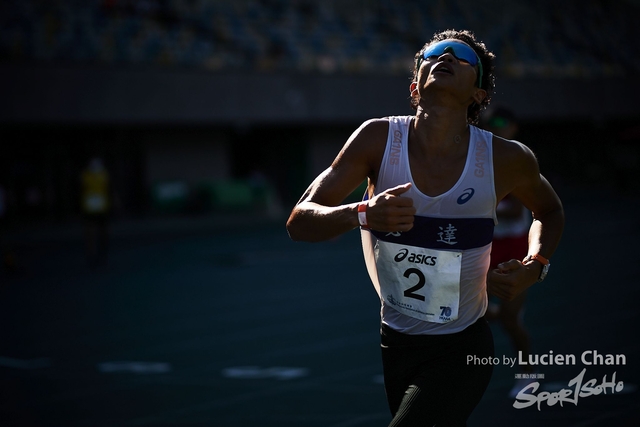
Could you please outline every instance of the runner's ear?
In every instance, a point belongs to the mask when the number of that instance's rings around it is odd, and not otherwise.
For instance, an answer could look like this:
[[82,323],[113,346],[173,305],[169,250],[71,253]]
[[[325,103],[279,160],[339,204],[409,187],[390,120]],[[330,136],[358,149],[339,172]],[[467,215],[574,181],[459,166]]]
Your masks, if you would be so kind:
[[487,91],[483,89],[479,88],[476,88],[474,95],[472,97],[475,103],[479,105],[483,102],[487,95]]

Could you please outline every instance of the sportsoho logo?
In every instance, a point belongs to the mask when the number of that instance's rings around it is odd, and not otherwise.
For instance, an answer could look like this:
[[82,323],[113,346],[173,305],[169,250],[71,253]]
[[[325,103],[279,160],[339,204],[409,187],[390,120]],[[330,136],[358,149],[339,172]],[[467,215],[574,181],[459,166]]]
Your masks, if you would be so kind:
[[430,266],[435,266],[437,262],[437,257],[423,254],[418,254],[411,252],[406,248],[402,248],[394,258],[394,262],[401,262],[406,259],[409,262],[417,264],[422,264]]

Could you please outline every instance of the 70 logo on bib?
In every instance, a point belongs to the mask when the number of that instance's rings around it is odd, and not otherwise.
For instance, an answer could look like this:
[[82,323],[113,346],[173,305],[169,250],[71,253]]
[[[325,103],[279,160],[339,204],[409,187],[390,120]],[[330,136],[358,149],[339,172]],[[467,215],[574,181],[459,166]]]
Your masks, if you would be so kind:
[[381,295],[386,303],[402,313],[420,320],[438,323],[446,323],[457,319],[459,303],[461,260],[462,256],[461,252],[439,250],[400,245],[388,242],[378,241],[375,250],[376,263],[381,290]]
[[440,309],[442,310],[440,314],[440,319],[448,321],[451,320],[450,315],[451,317],[452,311],[451,307],[443,306],[441,306]]

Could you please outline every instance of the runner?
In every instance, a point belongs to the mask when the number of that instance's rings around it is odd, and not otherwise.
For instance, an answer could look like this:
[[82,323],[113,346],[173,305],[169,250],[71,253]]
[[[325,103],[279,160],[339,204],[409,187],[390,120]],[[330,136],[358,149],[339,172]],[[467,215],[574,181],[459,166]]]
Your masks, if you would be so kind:
[[[497,137],[472,125],[489,102],[494,86],[494,55],[468,31],[449,30],[436,34],[415,56],[413,79],[409,89],[415,115],[367,120],[353,133],[330,167],[314,180],[290,214],[286,227],[292,240],[319,241],[331,239],[360,225],[366,264],[372,281],[381,301],[381,343],[386,395],[393,418],[389,426],[463,426],[482,396],[492,375],[492,366],[475,362],[493,355],[493,337],[484,316],[487,306],[487,290],[500,298],[512,299],[546,275],[548,262],[559,242],[564,222],[563,206],[549,183],[540,175],[535,155],[522,144]],[[523,260],[509,260],[488,273],[497,202],[510,193],[532,211],[534,220],[529,232],[529,256]],[[363,202],[342,204],[344,199],[366,178],[369,183]]]
[[110,200],[109,175],[101,158],[97,157],[91,159],[87,166],[81,173],[81,179],[82,191],[81,195],[82,210],[85,222],[85,240],[87,259],[91,267],[96,267],[102,264],[106,263],[108,248],[108,218],[110,210]]

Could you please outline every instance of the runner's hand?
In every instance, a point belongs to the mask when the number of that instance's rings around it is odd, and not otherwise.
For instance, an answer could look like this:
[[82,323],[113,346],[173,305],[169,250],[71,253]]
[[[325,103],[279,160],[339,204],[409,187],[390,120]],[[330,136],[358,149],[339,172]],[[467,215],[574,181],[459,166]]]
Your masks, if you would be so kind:
[[413,227],[414,217],[416,210],[413,204],[413,199],[401,195],[410,189],[411,182],[388,189],[377,195],[368,202],[367,213],[367,223],[370,228],[378,231],[389,232],[408,231]]
[[487,277],[487,289],[488,293],[509,302],[536,282],[540,272],[539,267],[537,271],[535,267],[538,263],[533,263],[525,265],[519,260],[512,259],[512,260],[498,264],[497,268],[489,271]]

